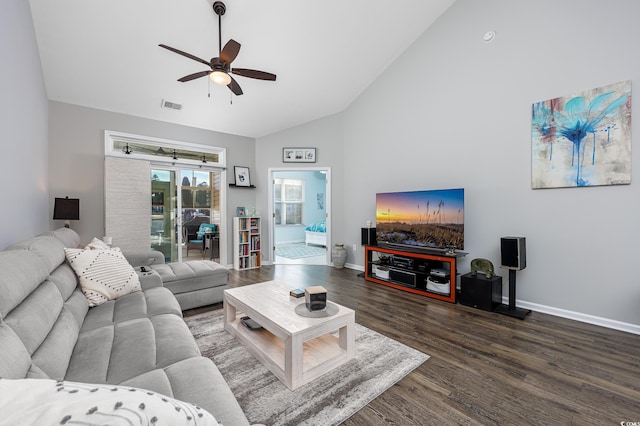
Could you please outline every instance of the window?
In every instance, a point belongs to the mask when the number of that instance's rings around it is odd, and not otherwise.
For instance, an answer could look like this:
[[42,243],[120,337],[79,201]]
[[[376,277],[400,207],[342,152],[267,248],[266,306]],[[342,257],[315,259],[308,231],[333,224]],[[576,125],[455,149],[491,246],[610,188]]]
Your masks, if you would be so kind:
[[111,156],[129,158],[144,159],[156,164],[165,164],[200,167],[204,165],[208,168],[219,169],[225,166],[226,149],[222,148],[143,136],[107,131],[105,133],[105,156]]
[[204,172],[189,170],[181,170],[182,200],[183,207],[188,208],[209,208],[211,204],[211,188],[209,184],[210,179],[209,172]]
[[182,198],[182,215],[183,223],[187,223],[191,220],[195,220],[199,216],[206,217],[209,223],[220,223],[220,191],[221,187],[220,182],[220,172],[207,172],[195,170],[189,170],[183,169],[180,173],[181,190]]
[[304,189],[302,180],[286,179],[275,179],[274,191],[275,209],[275,225],[302,225],[303,199]]

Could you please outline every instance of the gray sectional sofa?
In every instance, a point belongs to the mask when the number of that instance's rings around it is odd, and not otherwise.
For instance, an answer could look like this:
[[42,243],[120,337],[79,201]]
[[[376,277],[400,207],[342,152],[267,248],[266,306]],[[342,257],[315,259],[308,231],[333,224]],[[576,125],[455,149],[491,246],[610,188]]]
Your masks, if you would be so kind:
[[228,288],[229,269],[211,261],[189,261],[182,263],[165,263],[164,254],[158,251],[123,253],[130,264],[137,267],[144,267],[149,275],[156,275],[162,281],[163,285],[173,292],[177,299],[182,310],[190,309],[222,302],[224,289]]
[[[214,363],[202,356],[182,316],[181,308],[176,297],[163,283],[162,279],[172,268],[161,266],[162,273],[146,268],[147,272],[139,272],[141,290],[91,308],[80,289],[76,275],[66,260],[64,247],[78,247],[80,242],[77,234],[69,229],[61,228],[13,245],[0,252],[0,377],[6,385],[8,379],[62,379],[66,381],[127,386],[144,389],[198,405],[213,414],[217,420],[227,426],[248,424],[247,419]],[[194,280],[189,289],[197,291],[206,288],[200,280]]]

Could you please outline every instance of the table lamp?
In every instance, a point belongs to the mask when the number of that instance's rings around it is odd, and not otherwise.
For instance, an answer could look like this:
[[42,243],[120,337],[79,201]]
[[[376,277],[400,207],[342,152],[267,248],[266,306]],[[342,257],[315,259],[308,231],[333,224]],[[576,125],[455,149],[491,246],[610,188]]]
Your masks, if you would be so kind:
[[53,218],[55,220],[64,220],[64,228],[70,228],[70,220],[79,220],[79,199],[70,199],[68,196],[64,198],[55,198]]

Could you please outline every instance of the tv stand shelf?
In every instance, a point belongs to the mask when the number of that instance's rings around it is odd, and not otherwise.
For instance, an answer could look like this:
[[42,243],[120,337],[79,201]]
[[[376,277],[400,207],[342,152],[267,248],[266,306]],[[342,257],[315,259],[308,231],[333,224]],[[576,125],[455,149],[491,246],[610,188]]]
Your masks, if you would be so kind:
[[365,245],[365,280],[421,295],[453,303],[456,302],[456,273],[457,259],[467,254],[463,252],[456,252],[452,254],[439,250],[428,250],[405,248],[395,248]]

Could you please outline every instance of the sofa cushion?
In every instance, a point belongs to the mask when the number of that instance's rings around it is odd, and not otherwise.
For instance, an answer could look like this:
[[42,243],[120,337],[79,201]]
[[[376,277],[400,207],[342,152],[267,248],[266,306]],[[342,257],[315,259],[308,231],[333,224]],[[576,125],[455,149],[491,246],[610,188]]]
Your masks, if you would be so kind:
[[120,385],[133,386],[153,390],[196,405],[203,408],[214,415],[221,424],[237,426],[250,425],[231,390],[216,366],[209,358],[197,357],[183,360],[161,369],[157,369],[124,382]]
[[8,250],[0,252],[0,289],[0,320],[4,317],[19,304],[46,279],[49,273],[46,263],[36,254],[27,250]]
[[50,236],[55,238],[62,242],[63,247],[74,248],[80,248],[80,237],[75,231],[70,228],[66,228],[62,227],[64,228],[59,228],[53,231],[49,231],[40,235],[45,236]]
[[[0,317],[2,327],[0,329],[0,365],[3,365],[1,376],[14,378],[35,377],[45,377],[58,378],[64,375],[85,314],[88,308],[86,300],[81,294],[71,289],[74,279],[54,271],[50,277],[56,277],[56,282],[47,279],[50,264],[47,260],[55,257],[43,256],[39,250],[47,244],[43,241],[47,239],[54,241],[52,237],[38,237],[24,242],[24,246],[35,248],[36,252],[20,248],[20,244],[14,245],[12,249],[0,252]],[[63,252],[61,243],[56,250]]]
[[151,249],[153,250],[138,251],[128,252],[123,252],[124,255],[129,263],[134,267],[139,266],[143,266],[156,265],[165,263],[165,257],[163,253],[159,251]]
[[122,254],[119,248],[115,248],[107,250],[90,250],[65,248],[64,251],[69,263],[78,277],[81,288],[89,302],[89,306],[96,306],[135,291],[141,291],[138,275]]
[[49,334],[39,347],[32,355],[33,364],[45,373],[49,378],[60,379],[64,377],[68,366],[71,355],[79,333],[79,326],[76,321],[76,319],[71,311],[63,307]]
[[49,235],[42,235],[13,244],[7,250],[27,250],[39,256],[45,263],[49,273],[57,267],[63,263],[65,259],[63,248],[64,246],[61,241]]
[[0,321],[0,377],[15,379],[27,377],[29,373],[32,363],[30,355],[21,339],[11,327]]
[[180,263],[176,262],[172,263],[157,265],[152,265],[151,268],[159,273],[162,279],[164,286],[168,288],[175,294],[190,292],[212,287],[226,285],[228,282],[229,270],[225,267],[209,260],[197,260]]
[[78,288],[78,279],[74,271],[68,263],[64,263],[49,274],[49,280],[55,284],[60,292],[64,300],[68,299]]
[[158,368],[163,368],[187,358],[200,356],[200,352],[185,322],[179,316],[172,314],[163,314],[145,318],[139,318],[81,332],[76,343],[65,379],[93,383],[106,383],[117,384]]
[[63,381],[36,379],[10,380],[0,378],[0,412],[4,413],[1,421],[5,424],[95,424],[126,425],[141,424],[218,426],[217,420],[205,410],[192,404],[157,393],[128,386],[100,385]]
[[25,301],[14,309],[5,319],[5,323],[14,329],[24,343],[29,353],[33,354],[43,342],[50,332],[62,309],[63,303],[62,298],[55,285],[49,281],[45,281],[27,297]]
[[116,300],[110,301],[90,309],[85,318],[81,332],[84,332],[98,328],[115,324],[138,318],[146,318],[157,315],[164,314],[173,314],[179,317],[183,316],[178,302],[169,290],[163,287],[154,287],[141,292],[132,293]]

